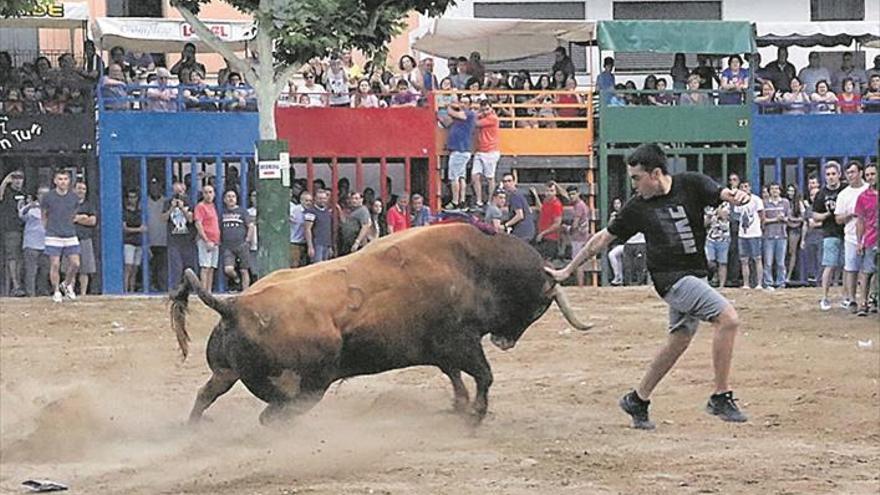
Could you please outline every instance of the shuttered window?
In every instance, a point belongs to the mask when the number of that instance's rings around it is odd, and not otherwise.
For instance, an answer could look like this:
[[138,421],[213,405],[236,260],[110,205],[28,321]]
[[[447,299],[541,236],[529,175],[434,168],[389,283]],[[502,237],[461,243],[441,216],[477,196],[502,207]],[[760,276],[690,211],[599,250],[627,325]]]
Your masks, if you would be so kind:
[[[655,1],[629,2],[615,1],[613,5],[613,19],[618,20],[722,20],[722,3],[718,1]],[[617,71],[666,71],[661,74],[667,74],[672,65],[674,54],[640,53],[620,53],[615,56]],[[688,68],[696,66],[696,58],[693,54],[687,57]]]
[[865,20],[865,0],[811,0],[811,21],[860,21]]
[[[586,5],[584,1],[578,2],[526,2],[518,3],[496,2],[478,2],[474,4],[474,18],[483,18],[529,19],[540,20],[584,20],[586,16]],[[555,62],[554,54],[550,53],[518,60],[486,64],[487,70],[496,70],[506,69],[513,72],[524,69],[536,73],[548,73]],[[564,46],[571,56],[576,72],[586,72],[586,51],[584,47],[575,45]],[[469,53],[461,55],[467,57]]]

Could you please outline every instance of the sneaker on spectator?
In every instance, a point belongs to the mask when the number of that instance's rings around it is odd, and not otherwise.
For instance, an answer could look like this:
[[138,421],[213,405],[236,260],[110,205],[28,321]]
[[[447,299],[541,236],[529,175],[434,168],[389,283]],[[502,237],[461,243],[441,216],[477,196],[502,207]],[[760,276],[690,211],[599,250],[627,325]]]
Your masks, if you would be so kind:
[[64,296],[71,300],[75,300],[76,296],[74,288],[72,285],[68,285],[62,282],[58,285],[60,290]]
[[865,317],[868,316],[868,311],[869,311],[867,306],[863,306],[859,308],[857,312],[857,316],[861,317]]
[[622,397],[619,401],[619,405],[624,412],[631,416],[633,424],[633,428],[648,430],[654,430],[655,424],[649,420],[648,408],[651,401],[645,401],[638,397],[637,393],[633,390]]
[[60,303],[64,300],[60,291],[55,291],[53,295],[52,300],[56,303]]
[[445,211],[446,210],[454,210],[458,209],[458,207],[455,203],[451,202],[449,202],[443,207]]
[[747,418],[739,409],[736,403],[737,399],[734,398],[732,390],[724,393],[711,395],[706,406],[707,413],[717,416],[724,421],[733,422],[746,422]]
[[825,298],[821,299],[819,304],[821,312],[822,311],[829,311],[832,307],[832,306],[829,300]]
[[846,298],[840,301],[840,308],[845,309],[849,309],[851,304],[853,303],[850,299]]
[[775,287],[771,286],[767,286],[763,289],[769,292],[773,292],[777,289]]
[[23,289],[19,288],[18,289],[14,289],[11,293],[12,298],[13,297],[26,297],[26,293]]

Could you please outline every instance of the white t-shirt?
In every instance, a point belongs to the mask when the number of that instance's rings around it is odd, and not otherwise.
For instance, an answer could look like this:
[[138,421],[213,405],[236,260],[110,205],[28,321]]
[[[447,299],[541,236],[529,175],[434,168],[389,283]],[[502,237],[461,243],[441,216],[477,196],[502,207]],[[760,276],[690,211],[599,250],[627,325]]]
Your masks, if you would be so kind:
[[745,205],[735,207],[734,211],[739,214],[740,219],[739,238],[761,238],[763,234],[759,212],[763,211],[764,207],[762,199],[756,195],[752,194],[749,202]]
[[[841,191],[838,195],[834,212],[835,216],[840,215],[850,215],[854,214],[856,202],[860,194],[867,188],[867,184],[863,183],[861,187],[855,188],[848,186]],[[856,229],[857,222],[856,218],[852,218],[845,223],[844,232],[844,238],[845,242],[855,244],[857,243],[857,234]]]
[[310,106],[323,106],[323,95],[327,93],[326,89],[320,84],[315,83],[311,88],[305,85],[299,87],[297,91],[298,94],[307,94],[309,99]]

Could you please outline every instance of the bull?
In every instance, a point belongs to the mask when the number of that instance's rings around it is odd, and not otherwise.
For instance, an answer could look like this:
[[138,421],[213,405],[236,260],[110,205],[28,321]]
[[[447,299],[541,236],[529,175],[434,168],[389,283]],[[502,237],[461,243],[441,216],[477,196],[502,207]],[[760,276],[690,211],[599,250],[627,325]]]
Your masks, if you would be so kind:
[[[542,256],[528,244],[509,235],[488,235],[470,224],[456,223],[409,230],[379,240],[352,255],[298,269],[281,270],[266,276],[240,295],[220,300],[202,288],[194,272],[186,270],[184,280],[171,296],[171,322],[184,360],[190,339],[185,323],[189,294],[194,293],[221,317],[208,339],[206,354],[212,376],[199,391],[188,420],[197,423],[206,409],[239,380],[257,397],[269,404],[260,415],[261,423],[302,413],[314,406],[333,382],[344,378],[421,365],[436,366],[451,380],[454,396],[454,409],[479,424],[488,410],[488,393],[494,379],[480,340],[489,333],[491,342],[504,351],[512,348],[527,328],[555,301],[568,322],[580,331],[591,328],[577,319],[559,286],[544,272]],[[462,380],[462,371],[475,379],[476,392],[473,404]]]

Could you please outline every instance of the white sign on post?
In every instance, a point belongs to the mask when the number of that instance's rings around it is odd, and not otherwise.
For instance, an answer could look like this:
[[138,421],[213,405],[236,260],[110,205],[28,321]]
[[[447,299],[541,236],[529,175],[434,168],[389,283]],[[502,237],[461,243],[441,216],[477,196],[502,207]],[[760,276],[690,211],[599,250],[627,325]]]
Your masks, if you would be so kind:
[[289,187],[290,179],[289,168],[290,170],[289,153],[279,153],[279,160],[272,160],[260,161],[258,164],[258,179],[282,179],[282,184]]

